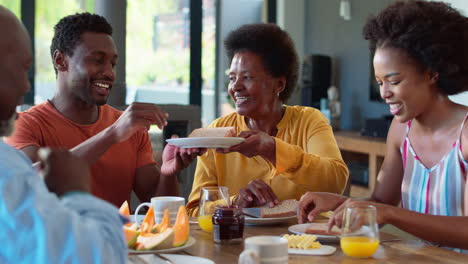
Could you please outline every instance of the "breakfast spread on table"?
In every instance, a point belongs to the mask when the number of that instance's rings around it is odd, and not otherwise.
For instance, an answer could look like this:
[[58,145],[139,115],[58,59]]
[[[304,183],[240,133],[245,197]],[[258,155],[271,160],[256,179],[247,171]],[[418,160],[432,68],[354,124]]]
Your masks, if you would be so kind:
[[[163,217],[160,223],[155,223],[153,206],[150,207],[139,227],[137,223],[128,223],[123,226],[124,233],[126,240],[129,249],[140,250],[155,250],[182,247],[188,240],[190,233],[190,229],[187,212],[185,206],[181,205],[179,208],[174,225],[171,228],[171,221],[168,209],[165,209]],[[128,217],[130,216],[130,212],[128,203],[126,200],[120,208],[120,213]]]

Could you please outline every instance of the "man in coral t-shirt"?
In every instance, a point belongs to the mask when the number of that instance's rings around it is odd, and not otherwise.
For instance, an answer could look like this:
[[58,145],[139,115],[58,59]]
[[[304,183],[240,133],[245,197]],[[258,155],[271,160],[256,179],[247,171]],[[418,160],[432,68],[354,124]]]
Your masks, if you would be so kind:
[[158,195],[176,195],[178,186],[176,174],[191,163],[203,151],[198,149],[182,150],[168,144],[163,153],[163,163],[160,168],[154,160],[150,141],[147,131],[150,125],[155,124],[161,128],[166,125],[168,114],[153,104],[145,103],[133,103],[123,113],[105,104],[115,79],[115,68],[117,61],[117,53],[112,37],[112,27],[103,17],[86,13],[67,16],[60,20],[56,26],[51,46],[51,55],[57,77],[57,88],[53,98],[20,114],[16,126],[16,132],[6,142],[23,151],[33,162],[38,161],[37,150],[44,146],[69,148],[73,154],[86,159],[91,165],[91,190],[93,194],[118,206],[124,201],[129,199],[132,189],[141,200],[147,201],[152,197]]

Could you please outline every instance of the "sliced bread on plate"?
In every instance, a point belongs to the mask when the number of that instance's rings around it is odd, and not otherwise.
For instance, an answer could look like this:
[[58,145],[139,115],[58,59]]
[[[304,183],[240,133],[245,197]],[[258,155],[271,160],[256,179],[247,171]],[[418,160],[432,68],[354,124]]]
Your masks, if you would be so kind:
[[188,137],[235,137],[236,135],[236,131],[234,127],[214,127],[212,128],[199,128],[194,130],[190,133]]

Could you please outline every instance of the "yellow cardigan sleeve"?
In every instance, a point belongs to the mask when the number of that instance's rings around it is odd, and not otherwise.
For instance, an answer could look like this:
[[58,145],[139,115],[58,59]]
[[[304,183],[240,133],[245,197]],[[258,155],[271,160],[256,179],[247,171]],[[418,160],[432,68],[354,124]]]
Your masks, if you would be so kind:
[[308,119],[307,122],[315,122],[311,126],[314,130],[310,131],[305,150],[296,145],[292,145],[278,138],[275,138],[276,144],[276,171],[273,172],[274,176],[281,174],[297,184],[302,186],[309,191],[315,191],[339,193],[343,193],[348,177],[348,169],[342,158],[331,128],[328,124],[327,120],[323,116],[318,115],[319,118]]

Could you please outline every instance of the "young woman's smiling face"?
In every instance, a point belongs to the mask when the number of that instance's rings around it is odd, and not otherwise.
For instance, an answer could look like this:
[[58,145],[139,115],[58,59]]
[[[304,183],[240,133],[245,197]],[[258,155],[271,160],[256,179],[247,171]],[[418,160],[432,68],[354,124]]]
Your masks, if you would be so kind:
[[395,48],[377,48],[373,61],[376,80],[379,85],[381,97],[390,107],[390,112],[399,122],[406,122],[417,117],[426,111],[440,93],[436,86],[436,80],[435,75],[423,67],[408,55],[404,50]]

